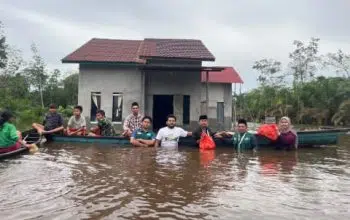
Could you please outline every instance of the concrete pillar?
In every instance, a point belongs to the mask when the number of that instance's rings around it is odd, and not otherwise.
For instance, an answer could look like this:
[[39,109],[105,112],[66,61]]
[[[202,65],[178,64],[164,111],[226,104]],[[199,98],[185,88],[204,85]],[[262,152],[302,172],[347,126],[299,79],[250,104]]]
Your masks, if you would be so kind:
[[174,111],[174,115],[176,116],[177,120],[177,125],[182,126],[183,124],[183,95],[174,95],[173,103]]

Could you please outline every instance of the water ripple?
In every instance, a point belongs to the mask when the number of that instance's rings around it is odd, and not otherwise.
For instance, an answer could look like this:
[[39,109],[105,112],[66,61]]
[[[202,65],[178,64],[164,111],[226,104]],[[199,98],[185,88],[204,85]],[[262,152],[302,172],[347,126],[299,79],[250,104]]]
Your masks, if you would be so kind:
[[0,219],[176,219],[253,219],[257,218],[272,219],[303,219],[307,218],[334,219],[349,216],[350,182],[350,150],[344,147],[314,150],[301,149],[296,152],[262,151],[257,154],[249,153],[236,153],[230,149],[220,149],[210,152],[200,152],[196,149],[170,150],[147,148],[116,148],[104,146],[78,145],[71,146],[63,145],[51,145],[34,155],[29,155],[0,163]]

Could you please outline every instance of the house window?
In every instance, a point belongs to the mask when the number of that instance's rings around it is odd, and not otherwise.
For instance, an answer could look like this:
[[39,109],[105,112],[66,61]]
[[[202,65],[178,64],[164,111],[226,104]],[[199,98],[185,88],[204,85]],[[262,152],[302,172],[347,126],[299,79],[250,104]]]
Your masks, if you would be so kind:
[[97,109],[98,111],[101,107],[101,92],[92,92],[91,95],[91,104],[90,117],[90,121],[96,121],[96,117]]
[[123,100],[122,93],[113,93],[113,98],[112,115],[112,122],[122,122],[122,112]]
[[190,96],[188,95],[184,95],[183,98],[183,123],[184,125],[188,125],[190,122]]
[[217,102],[217,121],[219,124],[223,124],[224,122],[224,102]]

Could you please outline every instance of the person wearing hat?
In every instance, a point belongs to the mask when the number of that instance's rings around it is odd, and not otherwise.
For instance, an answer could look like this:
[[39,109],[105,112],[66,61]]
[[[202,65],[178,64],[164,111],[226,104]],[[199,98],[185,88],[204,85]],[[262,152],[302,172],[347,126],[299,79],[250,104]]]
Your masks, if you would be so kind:
[[235,149],[240,150],[247,150],[249,149],[256,150],[258,149],[258,145],[257,140],[254,134],[249,132],[248,130],[247,121],[244,119],[239,119],[237,124],[237,132],[236,132],[233,134],[226,132],[223,134],[227,137],[232,137],[232,142]]
[[64,130],[63,123],[63,118],[58,112],[57,114],[57,109],[55,104],[51,104],[49,107],[49,111],[46,115],[44,119],[43,124],[35,123],[33,123],[32,127],[37,130],[37,132],[41,135],[58,133],[63,131]]
[[0,118],[0,153],[4,153],[13,151],[18,149],[23,145],[25,145],[25,143],[22,139],[21,134],[16,128],[13,124],[13,122],[15,119],[14,115],[10,112],[9,111],[5,111],[1,113]]
[[213,132],[208,126],[208,119],[207,115],[200,115],[199,120],[199,125],[197,129],[192,133],[193,138],[195,139],[197,144],[199,144],[201,138],[201,134],[204,133],[209,134],[211,137],[220,138],[222,137],[220,133],[216,132]]

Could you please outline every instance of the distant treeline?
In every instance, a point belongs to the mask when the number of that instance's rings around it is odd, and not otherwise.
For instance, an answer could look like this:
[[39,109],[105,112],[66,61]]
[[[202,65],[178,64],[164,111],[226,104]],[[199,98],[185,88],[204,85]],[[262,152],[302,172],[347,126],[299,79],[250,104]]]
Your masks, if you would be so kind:
[[[271,59],[264,59],[255,62],[252,68],[259,72],[258,80],[260,84],[259,87],[249,92],[235,96],[239,116],[247,118],[252,121],[261,122],[267,116],[273,116],[280,117],[286,115],[290,116],[295,124],[339,125],[350,125],[350,55],[345,53],[341,50],[323,55],[319,55],[319,39],[315,38],[311,38],[310,42],[306,44],[300,41],[294,41],[295,49],[289,55],[290,61],[284,68],[281,62]],[[328,77],[321,76],[318,74],[327,72]]]
[[62,74],[60,70],[56,69],[50,72],[47,70],[46,65],[42,57],[40,56],[35,44],[31,45],[32,54],[32,59],[28,60],[24,60],[21,54],[21,51],[8,44],[0,22],[0,110],[9,109],[15,113],[17,120],[17,124],[20,129],[28,128],[33,121],[41,121],[47,106],[51,103],[55,103],[60,106],[59,111],[68,116],[71,114],[71,106],[77,104],[78,86],[78,73],[66,73]]

